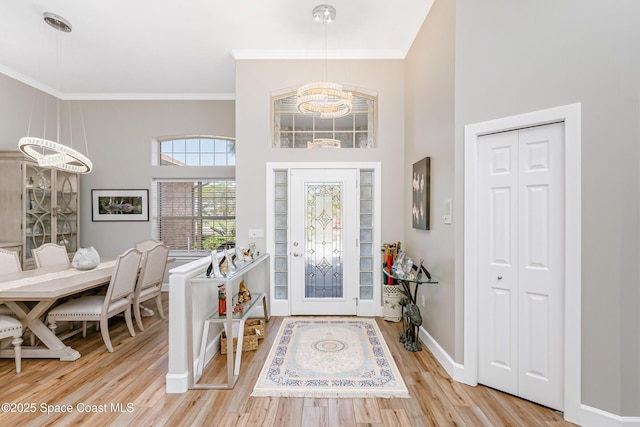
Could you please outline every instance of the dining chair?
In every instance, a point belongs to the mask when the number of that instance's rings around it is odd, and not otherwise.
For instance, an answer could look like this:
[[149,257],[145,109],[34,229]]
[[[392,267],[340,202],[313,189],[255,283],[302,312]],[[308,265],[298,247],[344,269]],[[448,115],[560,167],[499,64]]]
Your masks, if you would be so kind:
[[20,261],[19,256],[17,252],[4,249],[0,247],[0,274],[6,274],[18,272],[22,270]]
[[21,345],[23,341],[22,338],[22,325],[20,321],[13,317],[4,315],[0,315],[0,339],[13,338],[11,343],[14,347],[16,373],[21,373]]
[[114,351],[110,339],[108,327],[108,319],[118,314],[124,313],[126,323],[131,336],[135,336],[132,320],[132,304],[141,258],[141,252],[132,247],[118,257],[105,295],[88,295],[73,299],[50,310],[47,315],[47,322],[54,333],[57,327],[56,322],[61,321],[83,321],[83,337],[86,336],[86,321],[98,321],[104,343],[110,353]]
[[169,248],[162,243],[156,243],[156,245],[145,251],[143,256],[142,263],[135,291],[133,302],[133,308],[136,321],[140,331],[144,331],[140,309],[142,302],[155,299],[158,312],[163,320],[165,317],[162,307],[161,295],[164,276],[169,252]]
[[[19,272],[22,270],[18,253],[14,251],[10,251],[5,249],[0,248],[0,274],[7,274]],[[4,303],[0,303],[0,315],[5,315],[16,316]]]
[[68,254],[65,246],[54,244],[56,243],[47,243],[31,250],[31,252],[35,262],[36,268],[41,268],[62,265],[70,265]]
[[161,243],[163,243],[159,241],[154,239],[147,239],[140,242],[137,242],[134,247],[143,253],[143,258],[144,256],[144,252],[148,250]]

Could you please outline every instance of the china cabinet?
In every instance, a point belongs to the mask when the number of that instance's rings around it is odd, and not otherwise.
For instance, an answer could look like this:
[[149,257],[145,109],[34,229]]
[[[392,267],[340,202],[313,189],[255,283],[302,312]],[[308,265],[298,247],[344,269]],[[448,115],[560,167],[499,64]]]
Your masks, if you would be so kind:
[[0,181],[0,241],[20,242],[22,255],[23,269],[34,268],[31,250],[47,243],[53,243],[64,245],[71,258],[79,245],[79,175],[77,174],[50,168],[44,168],[29,160],[19,152],[0,152],[0,169],[4,178]]

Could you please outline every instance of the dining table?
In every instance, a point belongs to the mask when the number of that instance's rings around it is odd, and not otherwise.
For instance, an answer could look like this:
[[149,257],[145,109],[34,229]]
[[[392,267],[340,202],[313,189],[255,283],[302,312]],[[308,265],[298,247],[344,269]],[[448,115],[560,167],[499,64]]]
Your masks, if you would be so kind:
[[[0,273],[0,301],[7,305],[22,323],[24,330],[29,329],[39,340],[36,346],[22,346],[22,358],[52,358],[64,361],[74,361],[81,357],[79,352],[64,344],[57,335],[44,324],[47,310],[62,298],[103,286],[109,283],[116,261],[107,259],[92,270],[79,270],[70,265],[64,266],[49,267],[6,274]],[[8,348],[0,350],[0,357],[14,357],[13,350]]]

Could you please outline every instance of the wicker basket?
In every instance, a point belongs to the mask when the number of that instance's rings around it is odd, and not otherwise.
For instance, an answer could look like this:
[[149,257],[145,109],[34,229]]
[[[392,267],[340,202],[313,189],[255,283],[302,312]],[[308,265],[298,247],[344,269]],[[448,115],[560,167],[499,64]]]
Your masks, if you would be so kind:
[[264,320],[260,319],[249,319],[245,321],[244,334],[245,332],[245,337],[248,333],[247,331],[251,330],[255,332],[259,340],[265,339],[265,329]]
[[[256,333],[255,328],[247,330],[246,327],[244,333],[242,351],[253,351],[257,350],[258,346],[258,336]],[[226,333],[222,330],[221,339],[221,354],[227,354],[227,340]],[[237,338],[233,338],[233,350],[236,351],[237,347]]]

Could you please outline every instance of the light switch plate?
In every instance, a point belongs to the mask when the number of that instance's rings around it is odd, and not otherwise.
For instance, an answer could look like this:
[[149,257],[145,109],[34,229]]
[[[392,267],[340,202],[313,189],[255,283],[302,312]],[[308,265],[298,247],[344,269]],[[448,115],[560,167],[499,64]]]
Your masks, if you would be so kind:
[[264,229],[249,229],[248,232],[248,237],[253,238],[264,238]]
[[444,201],[444,208],[443,223],[446,224],[451,224],[452,222],[452,199],[448,199]]

